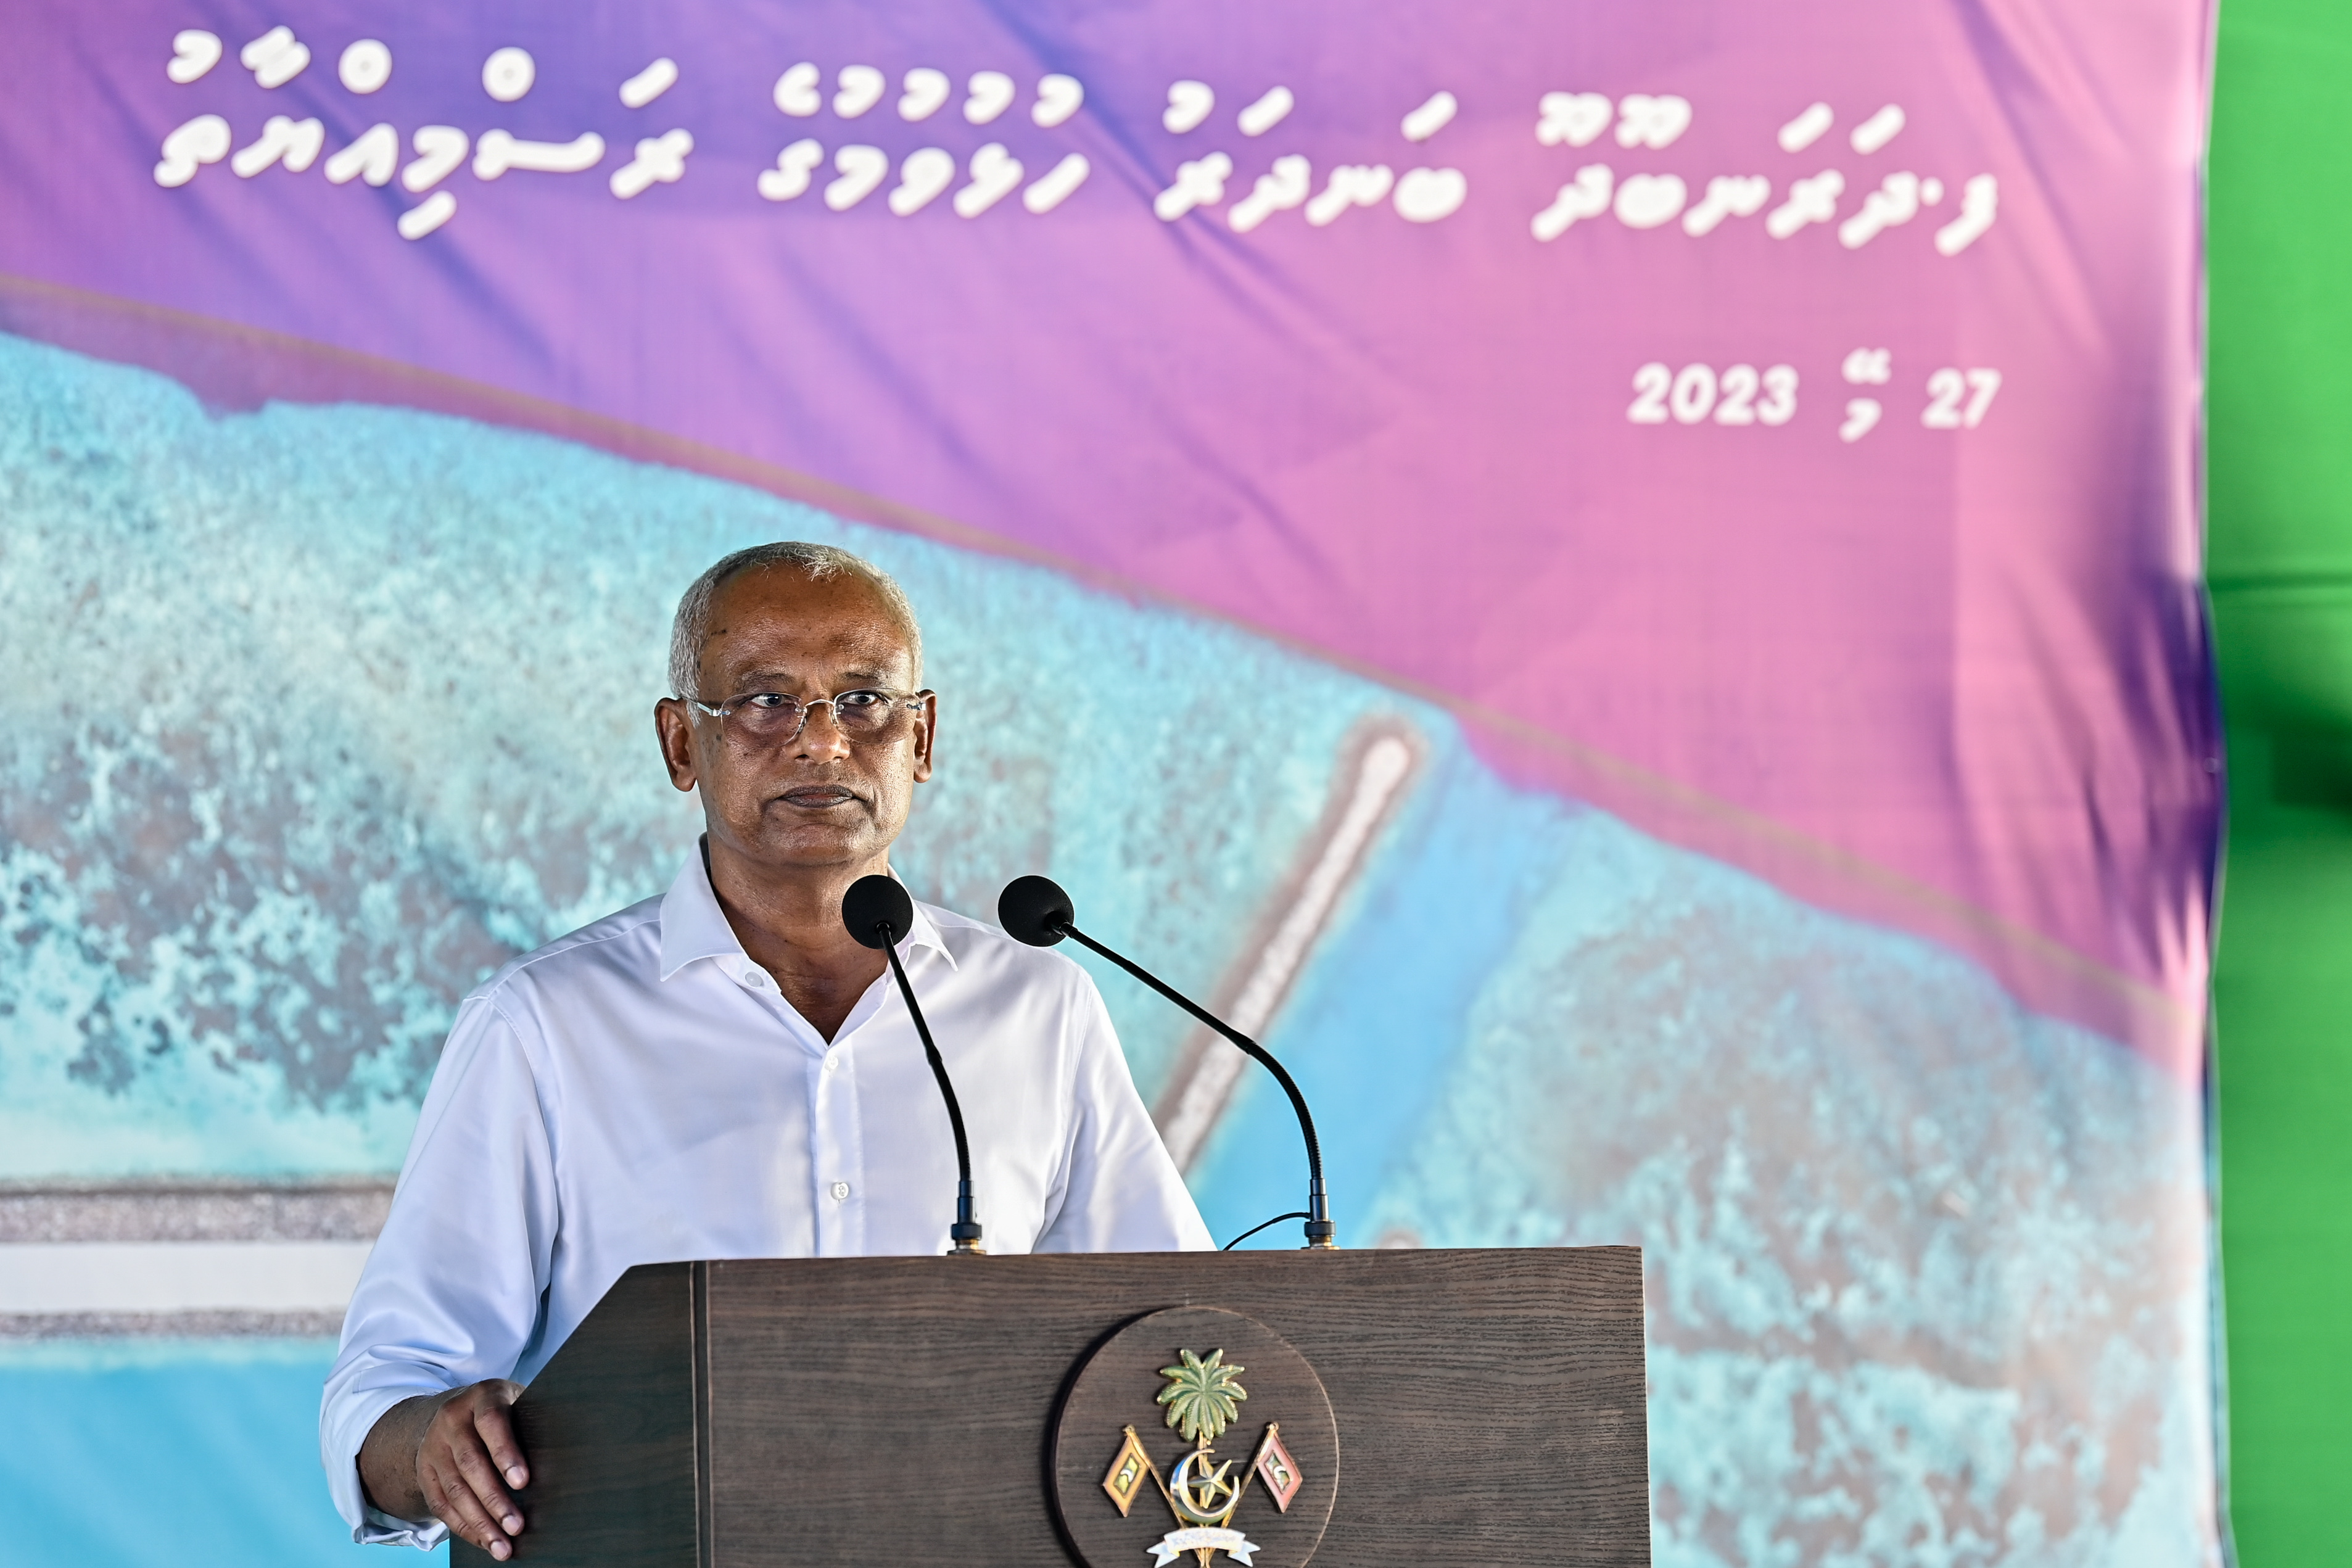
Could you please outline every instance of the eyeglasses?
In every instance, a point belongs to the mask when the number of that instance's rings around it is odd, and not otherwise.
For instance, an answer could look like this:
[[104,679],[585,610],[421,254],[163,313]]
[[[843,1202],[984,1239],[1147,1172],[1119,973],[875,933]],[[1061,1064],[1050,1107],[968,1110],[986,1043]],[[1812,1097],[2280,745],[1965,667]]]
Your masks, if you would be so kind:
[[935,693],[927,689],[904,696],[877,689],[855,690],[806,701],[776,692],[753,693],[714,705],[688,698],[689,706],[717,718],[747,742],[763,746],[787,744],[803,731],[814,709],[830,708],[834,724],[853,741],[874,737],[891,728],[901,711],[919,711]]

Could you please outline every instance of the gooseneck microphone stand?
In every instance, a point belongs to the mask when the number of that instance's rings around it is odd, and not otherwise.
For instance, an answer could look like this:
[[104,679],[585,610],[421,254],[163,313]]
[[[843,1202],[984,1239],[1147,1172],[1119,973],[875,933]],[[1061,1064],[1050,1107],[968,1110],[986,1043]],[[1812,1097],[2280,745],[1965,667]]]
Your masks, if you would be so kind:
[[1131,961],[1076,928],[1073,901],[1062,887],[1043,876],[1024,876],[1008,884],[999,898],[1000,924],[1008,934],[1033,946],[1051,946],[1066,936],[1114,963],[1265,1067],[1285,1090],[1297,1115],[1307,1149],[1310,1179],[1307,1209],[1302,1214],[1285,1215],[1235,1238],[1235,1243],[1285,1218],[1304,1218],[1307,1248],[1335,1248],[1336,1227],[1329,1215],[1319,1143],[1305,1098],[1288,1071],[1265,1048],[1198,1005]]
[[852,937],[865,946],[883,951],[913,1021],[946,1107],[953,1136],[959,1174],[956,1220],[950,1227],[951,1254],[982,1256],[982,1226],[977,1219],[967,1135],[959,1102],[944,1064],[895,949],[895,942],[911,930],[913,914],[911,896],[893,878],[877,874],[861,879],[849,889],[843,900],[843,921]]

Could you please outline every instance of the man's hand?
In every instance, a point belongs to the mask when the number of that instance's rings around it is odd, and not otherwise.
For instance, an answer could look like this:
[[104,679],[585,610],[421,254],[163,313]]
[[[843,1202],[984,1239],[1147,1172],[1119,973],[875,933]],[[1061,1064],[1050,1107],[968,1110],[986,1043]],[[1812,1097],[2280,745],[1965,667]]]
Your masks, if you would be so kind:
[[513,1554],[510,1538],[521,1532],[524,1521],[508,1489],[523,1487],[530,1479],[525,1459],[512,1430],[509,1409],[523,1390],[516,1382],[494,1378],[442,1394],[418,1395],[393,1407],[371,1428],[359,1457],[360,1476],[370,1501],[382,1511],[404,1519],[436,1516],[457,1534],[503,1562]]

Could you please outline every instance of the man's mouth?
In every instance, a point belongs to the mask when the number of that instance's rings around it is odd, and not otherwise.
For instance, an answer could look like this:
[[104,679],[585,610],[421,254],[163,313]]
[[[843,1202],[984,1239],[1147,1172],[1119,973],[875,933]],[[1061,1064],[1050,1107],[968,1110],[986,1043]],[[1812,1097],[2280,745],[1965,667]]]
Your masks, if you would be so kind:
[[850,803],[856,798],[852,792],[838,785],[807,785],[793,788],[783,793],[780,798],[787,804],[805,809],[824,809]]

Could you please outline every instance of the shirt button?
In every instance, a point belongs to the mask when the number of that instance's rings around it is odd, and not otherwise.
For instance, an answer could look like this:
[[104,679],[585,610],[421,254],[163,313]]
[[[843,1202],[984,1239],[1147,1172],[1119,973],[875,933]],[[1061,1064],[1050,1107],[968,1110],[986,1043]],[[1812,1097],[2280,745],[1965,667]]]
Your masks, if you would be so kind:
[[744,977],[744,983],[751,989],[757,990],[765,989],[768,978],[764,973],[755,969],[748,972]]
[[830,1053],[824,1058],[824,1070],[830,1072],[834,1071],[839,1067],[839,1058],[838,1053]]
[[832,1197],[837,1201],[845,1201],[850,1196],[852,1189],[848,1182],[837,1181],[831,1184],[830,1191]]

